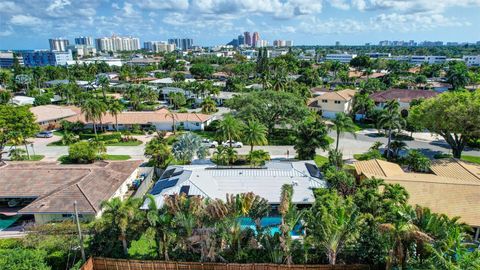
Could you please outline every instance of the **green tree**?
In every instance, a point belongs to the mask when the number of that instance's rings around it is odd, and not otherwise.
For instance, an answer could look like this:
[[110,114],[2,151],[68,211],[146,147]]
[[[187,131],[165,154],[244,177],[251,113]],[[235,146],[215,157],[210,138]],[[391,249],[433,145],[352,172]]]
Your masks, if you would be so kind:
[[296,205],[292,203],[293,194],[294,190],[292,185],[284,184],[281,189],[280,202],[278,209],[281,216],[280,235],[280,245],[283,251],[287,265],[293,264],[293,256],[292,246],[293,242],[291,236],[291,232],[295,227],[302,219],[305,212],[297,209]]
[[456,90],[463,89],[469,83],[470,79],[468,75],[468,69],[465,63],[464,62],[460,62],[454,61],[455,62],[450,62],[449,65],[446,76],[449,83],[452,84],[453,89]]
[[140,207],[141,203],[140,199],[129,198],[125,200],[121,200],[122,199],[117,197],[101,203],[101,208],[103,209],[102,220],[111,224],[112,227],[118,230],[118,238],[122,243],[123,251],[125,256],[129,255],[128,254],[128,247],[127,230],[130,224],[135,218]]
[[342,113],[337,113],[335,117],[332,121],[333,125],[333,129],[335,130],[336,134],[336,146],[335,151],[338,151],[340,137],[343,133],[347,132],[351,134],[356,138],[356,133],[355,135],[356,127],[351,118],[346,115],[345,113],[341,112]]
[[102,91],[103,99],[104,102],[107,102],[106,96],[106,92],[109,86],[110,82],[109,77],[105,75],[103,75],[98,78],[98,85],[100,85]]
[[150,227],[154,229],[157,244],[157,248],[158,258],[162,258],[167,261],[171,260],[170,259],[169,252],[169,247],[175,236],[173,220],[173,214],[169,213],[163,208],[159,209],[155,201],[155,199],[152,194],[147,194],[147,200],[149,200],[149,207],[146,216]]
[[317,117],[309,117],[298,125],[296,133],[296,139],[294,147],[297,153],[298,158],[302,160],[309,160],[314,159],[316,153],[316,149],[320,148],[324,150],[328,149],[330,143],[329,141],[327,129],[325,125],[322,120]]
[[5,105],[10,102],[12,96],[10,92],[6,90],[0,90],[0,105]]
[[174,109],[178,109],[186,104],[186,99],[184,94],[179,92],[170,92],[168,96],[169,96],[170,102],[174,105]]
[[122,102],[121,102],[118,100],[114,100],[108,104],[108,110],[110,114],[111,115],[115,117],[115,127],[117,132],[119,131],[118,126],[118,116],[125,108],[125,107]]
[[83,163],[91,163],[98,159],[100,153],[104,152],[101,146],[94,142],[80,141],[69,146],[68,152],[68,158],[70,162],[82,164]]
[[421,151],[415,150],[410,150],[407,155],[405,159],[405,163],[407,164],[409,169],[415,172],[428,172],[430,169],[430,163],[431,165],[430,159],[420,152]]
[[391,143],[392,135],[394,130],[400,130],[404,126],[406,122],[404,118],[402,118],[399,112],[399,105],[398,101],[394,100],[389,100],[385,106],[385,108],[379,118],[378,122],[378,126],[387,130],[388,141],[387,143],[386,156],[388,160],[391,156]]
[[375,105],[374,101],[371,99],[367,93],[361,94],[363,93],[356,93],[353,100],[353,107],[352,112],[353,110],[354,115],[359,114],[363,114],[365,118],[368,118],[370,113],[373,109]]
[[156,167],[161,168],[166,168],[173,158],[172,152],[171,151],[167,144],[162,140],[155,138],[148,142],[145,148],[145,156],[149,158],[151,163]]
[[100,101],[96,99],[91,98],[89,99],[88,99],[83,103],[81,107],[81,111],[84,115],[87,122],[92,122],[95,135],[96,137],[97,135],[97,130],[96,125],[97,121],[101,121],[101,120],[105,105]]
[[336,191],[331,191],[327,189],[319,189],[315,191],[315,201],[307,215],[307,235],[313,239],[313,243],[326,252],[329,264],[336,265],[338,255],[346,246],[358,237],[358,229],[362,221],[362,217],[353,201],[351,197],[344,198],[338,195]]
[[41,270],[50,270],[51,268],[47,265],[45,261],[46,253],[45,251],[33,249],[16,248],[14,249],[0,249],[0,269],[7,270],[28,270],[32,269]]
[[172,152],[175,158],[179,161],[184,164],[189,164],[193,159],[195,155],[200,159],[206,158],[207,150],[202,143],[201,137],[195,134],[189,132],[179,136],[177,141],[173,144],[172,148]]
[[443,137],[452,149],[454,158],[460,158],[467,141],[471,138],[479,135],[480,117],[473,117],[480,114],[480,90],[473,92],[453,92],[443,93],[435,98],[429,99],[424,101],[419,105],[412,108],[409,114],[409,120],[430,131]]
[[255,151],[250,151],[247,157],[247,161],[253,166],[259,166],[264,165],[267,160],[270,160],[270,156],[268,152],[261,150],[253,150]]
[[35,120],[35,116],[30,111],[27,106],[0,105],[0,162],[3,156],[6,144],[11,140],[20,137],[25,139],[34,136],[40,129],[38,125]]
[[253,120],[249,120],[246,124],[243,129],[243,140],[245,143],[250,145],[250,152],[253,152],[253,149],[254,145],[265,145],[268,143],[267,138],[267,128],[262,124],[256,120],[255,119]]
[[210,97],[208,97],[204,99],[201,105],[202,109],[201,110],[202,113],[209,114],[216,112],[217,110],[215,101]]
[[194,76],[201,79],[207,79],[211,77],[214,71],[214,69],[210,64],[204,63],[195,63],[197,64],[192,64],[192,66],[190,68],[190,73]]
[[230,115],[227,115],[224,119],[219,122],[217,129],[217,133],[220,139],[226,141],[227,141],[228,139],[230,148],[234,147],[232,146],[233,140],[237,140],[241,138],[242,134],[243,127],[243,123],[239,120]]

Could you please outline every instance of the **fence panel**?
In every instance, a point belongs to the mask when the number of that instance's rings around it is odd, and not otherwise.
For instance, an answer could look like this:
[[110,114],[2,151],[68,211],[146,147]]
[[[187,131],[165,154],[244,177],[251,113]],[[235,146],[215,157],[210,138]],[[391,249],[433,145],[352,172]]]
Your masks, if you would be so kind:
[[205,263],[193,262],[151,261],[117,259],[104,258],[91,258],[82,266],[81,270],[368,270],[371,268],[367,265],[290,265],[268,264],[241,264],[233,263],[229,264],[221,263]]

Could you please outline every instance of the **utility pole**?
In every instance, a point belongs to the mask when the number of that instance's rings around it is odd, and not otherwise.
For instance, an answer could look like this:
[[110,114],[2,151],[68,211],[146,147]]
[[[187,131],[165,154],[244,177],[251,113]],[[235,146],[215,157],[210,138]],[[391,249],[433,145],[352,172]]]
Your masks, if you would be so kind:
[[81,230],[80,223],[78,215],[77,206],[77,201],[74,201],[74,207],[75,215],[77,226],[79,236],[80,248],[83,261],[84,263],[86,260],[86,258],[84,248],[83,238]]

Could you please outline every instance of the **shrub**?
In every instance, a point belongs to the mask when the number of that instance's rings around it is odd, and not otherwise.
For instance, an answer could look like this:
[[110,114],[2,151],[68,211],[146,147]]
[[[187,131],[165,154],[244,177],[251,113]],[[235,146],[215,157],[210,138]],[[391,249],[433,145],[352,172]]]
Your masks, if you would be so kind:
[[377,159],[384,160],[384,158],[379,150],[375,149],[372,149],[362,154],[356,155],[354,155],[355,159],[359,160],[360,161],[366,160]]
[[122,136],[121,133],[117,132],[113,132],[115,133],[103,134],[99,134],[96,138],[95,134],[80,134],[79,137],[82,140],[97,139],[95,140],[101,141],[105,141],[117,139],[115,140],[121,140]]
[[94,162],[99,157],[99,153],[104,152],[106,150],[103,143],[97,142],[88,142],[82,141],[74,144],[69,147],[68,153],[68,160],[73,163],[77,163],[81,164]]
[[430,159],[423,154],[417,150],[412,150],[408,152],[408,154],[405,159],[405,163],[407,164],[409,169],[415,172],[428,172],[430,169],[430,163],[431,165]]

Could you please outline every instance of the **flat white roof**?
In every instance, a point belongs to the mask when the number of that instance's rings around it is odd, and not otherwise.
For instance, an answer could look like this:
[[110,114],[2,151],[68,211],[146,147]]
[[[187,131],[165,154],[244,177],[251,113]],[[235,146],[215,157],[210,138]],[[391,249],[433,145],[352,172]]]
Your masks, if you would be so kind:
[[[200,195],[207,198],[225,200],[227,194],[235,194],[252,192],[268,200],[270,204],[278,204],[280,201],[281,187],[285,184],[292,184],[294,189],[293,202],[297,204],[310,204],[314,202],[313,188],[322,188],[326,187],[326,182],[319,177],[312,176],[307,167],[306,163],[316,168],[313,161],[298,161],[294,162],[280,161],[272,161],[267,163],[265,167],[260,168],[238,167],[217,167],[214,165],[200,165],[170,166],[166,169],[164,174],[157,182],[150,193],[154,195],[157,206],[161,207],[165,195],[179,194],[182,187],[188,186],[189,190],[187,195]],[[148,199],[144,204],[142,208],[148,208]],[[166,179],[165,174],[169,174]],[[169,185],[166,181],[171,181]]]

